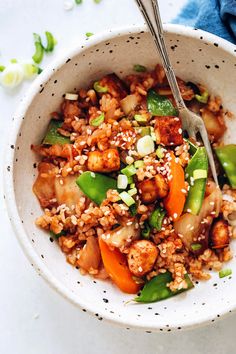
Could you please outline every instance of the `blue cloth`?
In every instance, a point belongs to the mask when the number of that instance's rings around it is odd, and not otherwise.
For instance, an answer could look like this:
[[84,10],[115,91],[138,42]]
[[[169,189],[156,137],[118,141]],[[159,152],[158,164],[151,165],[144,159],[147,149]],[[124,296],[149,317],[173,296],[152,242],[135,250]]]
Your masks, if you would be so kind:
[[235,44],[236,44],[236,0],[190,0],[178,16],[173,22],[174,23],[187,25],[207,31],[217,35]]

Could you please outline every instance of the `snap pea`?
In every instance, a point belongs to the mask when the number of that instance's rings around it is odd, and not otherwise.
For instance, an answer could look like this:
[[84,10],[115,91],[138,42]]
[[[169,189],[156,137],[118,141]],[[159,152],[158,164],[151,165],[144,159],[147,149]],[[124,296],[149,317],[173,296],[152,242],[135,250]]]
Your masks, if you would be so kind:
[[189,189],[188,194],[185,205],[184,210],[190,212],[195,215],[199,215],[198,214],[201,208],[204,197],[207,178],[202,178],[194,180],[193,175],[195,170],[203,170],[208,171],[208,160],[206,151],[204,147],[199,147],[191,159],[185,171],[187,180],[189,184]]
[[152,113],[155,116],[178,116],[178,112],[176,108],[174,107],[172,103],[166,96],[162,96],[158,94],[153,90],[149,90],[148,92],[147,99],[147,103],[148,111]]
[[150,226],[150,227],[154,228],[158,231],[161,231],[162,225],[163,220],[166,213],[165,210],[160,207],[159,207],[153,211],[150,216],[148,221]]
[[54,144],[58,144],[62,145],[70,143],[70,138],[68,137],[63,136],[58,132],[58,128],[59,128],[62,126],[63,122],[58,120],[52,119],[49,124],[47,132],[43,141],[43,144],[54,145]]
[[108,189],[113,189],[117,190],[117,181],[114,179],[105,175],[88,171],[86,171],[79,176],[76,181],[77,185],[78,185],[85,195],[98,205],[100,205],[106,198]]
[[218,158],[221,164],[224,169],[229,181],[232,188],[236,188],[236,144],[231,144],[224,146],[215,148],[215,151]]
[[187,283],[187,289],[183,289],[175,291],[171,291],[169,287],[166,285],[168,284],[172,281],[172,277],[171,273],[167,271],[166,273],[160,274],[151,279],[150,281],[146,283],[139,296],[137,296],[134,300],[134,301],[142,303],[148,303],[160,301],[169,298],[194,287],[194,286],[191,280],[187,274],[185,275],[185,279]]

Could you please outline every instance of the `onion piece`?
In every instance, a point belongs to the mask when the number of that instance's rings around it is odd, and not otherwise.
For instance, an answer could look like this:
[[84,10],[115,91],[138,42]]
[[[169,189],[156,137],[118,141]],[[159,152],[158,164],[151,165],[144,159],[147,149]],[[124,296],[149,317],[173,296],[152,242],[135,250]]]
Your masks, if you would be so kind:
[[101,258],[100,250],[97,239],[93,236],[89,236],[85,245],[80,254],[80,256],[77,262],[78,265],[82,268],[87,271],[98,269],[100,264]]
[[138,97],[134,94],[132,94],[125,97],[125,98],[120,101],[120,104],[122,109],[127,116],[131,111],[133,111],[135,109],[139,102]]

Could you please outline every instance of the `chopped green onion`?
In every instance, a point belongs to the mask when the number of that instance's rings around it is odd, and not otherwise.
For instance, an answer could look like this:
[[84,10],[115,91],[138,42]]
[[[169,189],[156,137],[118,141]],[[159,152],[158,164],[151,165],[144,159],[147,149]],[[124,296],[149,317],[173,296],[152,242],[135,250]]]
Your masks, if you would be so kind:
[[1,65],[0,66],[0,72],[3,72],[5,70],[5,66]]
[[136,127],[134,128],[136,133],[140,135],[141,135],[141,137],[148,135],[150,135],[150,127]]
[[117,185],[118,189],[126,189],[128,184],[128,180],[127,176],[123,174],[119,174],[117,180]]
[[232,274],[232,270],[230,269],[223,269],[225,270],[221,270],[219,273],[219,277],[222,278],[223,278]]
[[77,5],[81,4],[83,0],[75,0],[75,2]]
[[147,70],[147,68],[145,66],[137,64],[136,63],[133,67],[133,70],[137,72],[146,72]]
[[193,171],[193,176],[194,180],[201,179],[206,179],[207,177],[207,170],[201,169],[197,169]]
[[50,234],[53,238],[58,239],[62,236],[65,236],[66,234],[66,233],[63,229],[61,232],[57,234],[52,231],[50,231]]
[[78,94],[70,93],[66,93],[65,95],[65,99],[69,100],[74,101],[78,100],[78,96],[79,98]]
[[197,251],[201,249],[202,247],[202,245],[198,243],[193,243],[192,245],[191,243],[191,248],[193,251]]
[[200,95],[197,95],[196,93],[195,97],[200,103],[204,103],[205,105],[208,101],[209,95],[208,91],[206,91]]
[[88,38],[94,35],[95,34],[91,32],[87,32],[86,35],[87,39]]
[[137,171],[135,167],[133,166],[135,165],[129,165],[127,166],[121,170],[122,173],[128,177],[130,177],[136,174]]
[[140,123],[143,123],[147,122],[147,117],[146,117],[143,115],[139,114],[135,114],[134,117],[135,120]]
[[130,196],[136,195],[137,193],[137,188],[133,188],[129,190],[128,193]]
[[156,151],[156,154],[159,159],[162,159],[164,156],[164,152],[162,147],[160,146],[159,145]]
[[45,33],[47,41],[47,46],[43,49],[47,52],[52,52],[54,48],[54,47],[56,44],[57,43],[53,36],[51,32],[46,31]]
[[160,207],[157,208],[157,209],[152,212],[148,220],[149,224],[151,228],[155,228],[157,231],[161,231],[163,220],[165,216],[166,213],[165,210]]
[[131,216],[135,216],[137,213],[137,208],[136,204],[132,204],[129,208],[129,209]]
[[21,65],[18,63],[10,63],[1,74],[0,82],[3,87],[10,89],[12,89],[18,86],[23,81],[24,77],[24,71],[22,65]]
[[150,127],[150,135],[153,141],[156,141],[156,136],[155,131],[153,127]]
[[29,63],[23,63],[22,66],[24,71],[24,75],[25,79],[30,79],[36,75],[37,73],[38,75],[38,67],[36,65]]
[[144,161],[140,160],[138,160],[134,162],[134,167],[138,169],[138,168],[143,167],[144,163]]
[[38,68],[38,75],[42,73],[43,69],[39,67]]
[[143,157],[152,153],[155,151],[155,147],[154,142],[151,136],[149,135],[147,135],[140,138],[137,143],[137,150],[140,156]]
[[14,58],[9,61],[12,63],[17,63],[18,62],[17,59]]
[[95,118],[90,122],[91,125],[96,127],[101,125],[104,121],[105,117],[104,113],[102,113],[102,114]]
[[128,184],[130,184],[130,185],[134,183],[134,180],[132,176],[127,176],[128,180]]
[[44,53],[44,49],[42,43],[41,38],[38,34],[34,33],[33,36],[34,36],[35,52],[31,59],[33,59],[35,63],[39,64],[42,61]]
[[125,191],[119,194],[119,195],[123,202],[129,207],[134,204],[135,204],[135,200],[126,192]]
[[149,239],[151,231],[151,229],[149,223],[146,221],[145,221],[143,226],[144,226],[142,230],[141,229],[141,234],[143,238],[148,239]]
[[108,92],[108,88],[105,86],[101,86],[98,81],[94,83],[94,87],[93,85],[95,91],[99,93],[104,93]]
[[98,4],[103,0],[94,0],[95,3]]
[[135,183],[131,183],[130,186],[131,189],[135,188]]

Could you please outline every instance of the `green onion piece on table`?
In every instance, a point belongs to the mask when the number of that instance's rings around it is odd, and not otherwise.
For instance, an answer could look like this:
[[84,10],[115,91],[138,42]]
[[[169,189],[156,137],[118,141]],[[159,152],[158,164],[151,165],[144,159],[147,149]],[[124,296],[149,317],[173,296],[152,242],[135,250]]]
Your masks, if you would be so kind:
[[94,35],[94,33],[90,32],[86,32],[86,37],[88,38]]
[[141,230],[141,234],[144,239],[149,239],[151,231],[150,225],[149,225],[148,221],[145,221],[142,229]]
[[93,85],[95,91],[99,93],[104,93],[108,92],[108,88],[105,86],[101,86],[98,81],[94,83],[94,87]]
[[164,219],[166,213],[165,210],[160,207],[159,207],[153,211],[150,216],[148,220],[149,224],[151,228],[155,228],[157,231],[161,231],[163,219]]
[[52,119],[49,124],[47,132],[43,141],[43,144],[52,145],[57,144],[62,145],[71,143],[70,142],[70,138],[68,137],[62,136],[58,131],[58,129],[62,127],[63,122],[58,120]]
[[87,171],[83,173],[77,178],[76,182],[79,187],[86,196],[98,205],[99,205],[105,200],[107,196],[107,192],[109,189],[113,189],[117,190],[117,181],[114,179],[105,175],[88,171]]
[[196,94],[195,97],[197,100],[198,101],[201,103],[206,104],[208,102],[209,94],[206,90],[205,92],[200,95]]
[[[189,184],[189,189],[184,209],[186,211],[188,211],[197,216],[201,208],[204,197],[206,185],[207,178],[208,164],[208,160],[206,151],[204,147],[199,147],[189,162],[185,170],[186,178]],[[197,170],[201,170],[202,177],[203,175],[202,170],[206,171],[203,178],[194,179],[194,173]]]
[[219,272],[219,277],[222,278],[227,277],[225,276],[230,276],[232,274],[232,270],[230,269],[224,269]]
[[0,72],[3,72],[5,70],[5,66],[1,65],[0,66]]
[[82,4],[82,1],[84,0],[75,0],[75,2],[77,5]]
[[101,125],[104,121],[105,120],[105,116],[103,112],[102,114],[92,120],[91,121],[90,123],[91,125],[96,127]]
[[146,283],[139,296],[134,299],[134,301],[142,303],[149,303],[163,300],[169,298],[194,287],[194,286],[191,280],[187,274],[185,275],[185,279],[187,283],[187,289],[183,289],[175,291],[171,291],[169,287],[167,285],[172,281],[172,277],[171,273],[167,271],[166,273],[160,274],[151,279],[150,281]]
[[47,46],[45,47],[44,48],[46,52],[52,52],[54,50],[54,46],[55,46],[57,42],[53,36],[51,32],[46,31],[45,33],[47,41]]
[[149,90],[148,92],[147,99],[147,103],[148,111],[153,114],[151,115],[158,116],[178,116],[178,112],[176,108],[175,108],[170,100],[165,96],[158,95],[154,90]]
[[144,66],[139,64],[135,64],[133,67],[134,71],[139,72],[146,72],[147,70],[148,69]]
[[31,59],[35,60],[33,61],[38,64],[41,63],[42,60],[44,55],[44,48],[42,44],[41,38],[38,34],[34,33],[33,36],[34,36],[35,52]]
[[215,148],[215,151],[218,158],[227,176],[229,181],[232,188],[236,188],[236,144],[230,144],[224,146]]

